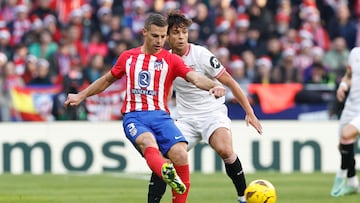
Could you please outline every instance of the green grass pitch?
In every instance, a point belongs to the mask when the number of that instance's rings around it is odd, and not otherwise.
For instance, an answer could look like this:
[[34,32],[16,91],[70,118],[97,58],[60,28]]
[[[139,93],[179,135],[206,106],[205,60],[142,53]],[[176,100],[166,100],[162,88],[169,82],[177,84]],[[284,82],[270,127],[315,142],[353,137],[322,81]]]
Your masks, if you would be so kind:
[[[86,203],[146,203],[147,189],[149,174],[128,174],[116,173],[114,174],[90,175],[79,174],[63,175],[32,175],[28,174],[22,175],[14,175],[6,174],[0,175],[0,203]],[[337,198],[332,198],[329,194],[332,184],[334,174],[318,173],[294,173],[286,174],[267,172],[258,172],[251,174],[247,174],[247,182],[257,179],[265,179],[271,181],[274,185],[277,191],[278,200],[277,203],[337,203],[341,202],[352,203],[359,202],[360,194],[353,195]],[[188,201],[190,203],[235,203],[236,199],[235,190],[229,178],[223,173],[208,174],[196,173],[191,173],[191,179],[192,183]],[[168,188],[162,202],[171,202],[171,198],[170,189]]]

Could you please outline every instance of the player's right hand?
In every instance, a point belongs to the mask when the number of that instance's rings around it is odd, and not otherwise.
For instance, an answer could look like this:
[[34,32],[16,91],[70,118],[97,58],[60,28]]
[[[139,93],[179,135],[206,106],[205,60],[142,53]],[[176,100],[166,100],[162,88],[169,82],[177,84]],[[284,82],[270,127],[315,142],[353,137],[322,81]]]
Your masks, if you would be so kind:
[[249,124],[253,126],[261,136],[262,132],[263,134],[263,129],[261,124],[260,123],[258,119],[255,115],[256,114],[246,114],[245,119],[247,127]]
[[346,92],[348,91],[348,87],[344,85],[340,85],[337,90],[336,94],[338,101],[342,102],[344,101],[346,96]]
[[69,93],[65,102],[64,103],[64,107],[67,108],[69,106],[75,106],[79,105],[82,101],[83,100],[79,94],[75,94]]
[[210,89],[209,91],[210,95],[214,95],[217,99],[218,98],[225,96],[226,92],[226,90],[223,86],[219,85],[217,86],[216,86]]

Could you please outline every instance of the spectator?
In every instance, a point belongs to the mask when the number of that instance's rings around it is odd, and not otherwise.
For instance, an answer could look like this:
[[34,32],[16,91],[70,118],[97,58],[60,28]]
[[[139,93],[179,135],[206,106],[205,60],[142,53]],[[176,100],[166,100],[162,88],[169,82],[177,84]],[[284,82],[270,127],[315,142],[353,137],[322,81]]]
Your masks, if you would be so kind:
[[28,9],[27,5],[23,4],[20,4],[15,7],[16,18],[14,18],[14,20],[10,22],[8,26],[9,26],[11,34],[11,45],[16,45],[21,42],[22,42],[22,39],[23,35],[31,30],[32,23],[31,22],[28,15]]
[[256,61],[256,57],[252,51],[250,50],[244,50],[246,51],[242,52],[241,57],[244,63],[246,72],[246,77],[250,79],[250,81],[254,82],[255,78],[258,73],[257,74]]
[[302,25],[302,30],[310,32],[311,36],[312,39],[317,46],[319,46],[325,50],[329,50],[331,41],[328,33],[324,26],[321,23],[320,19],[320,15],[317,9],[315,9],[309,13],[304,21]]
[[294,49],[289,48],[285,50],[284,50],[281,62],[280,62],[279,66],[275,67],[274,68],[272,75],[273,83],[300,83],[302,82],[301,73],[298,67],[295,66],[295,58],[296,54]]
[[95,54],[91,57],[89,65],[85,68],[84,72],[86,80],[90,82],[91,83],[102,76],[104,65],[104,56],[101,54]]
[[108,36],[111,31],[111,24],[112,14],[113,16],[111,9],[108,7],[104,7],[106,6],[102,7],[97,11],[97,23],[98,29],[101,33],[103,37]]
[[25,69],[25,71],[22,77],[26,85],[28,85],[37,75],[37,68],[38,58],[36,56],[32,55],[28,55],[26,58]]
[[49,57],[50,68],[49,69],[50,80],[51,80],[53,84],[62,84],[62,81],[65,75],[67,75],[70,71],[72,54],[71,56],[71,46],[70,42],[64,41],[60,41],[58,44],[59,46],[57,50],[54,54]]
[[290,28],[285,34],[280,37],[281,45],[283,49],[291,48],[295,50],[298,50],[299,48],[299,38],[300,32],[297,32],[299,31],[293,28]]
[[320,63],[315,63],[309,68],[311,68],[310,73],[310,77],[305,79],[304,82],[306,84],[328,84],[330,81],[330,76],[328,72],[324,66]]
[[110,64],[111,65],[115,63],[118,57],[122,52],[126,50],[130,47],[128,42],[124,40],[118,40],[120,41],[116,41],[114,47],[113,47],[109,50],[109,54],[104,59],[106,64]]
[[52,83],[49,76],[49,62],[45,59],[41,58],[37,60],[36,69],[36,75],[29,83],[29,85],[41,85],[39,86],[46,85],[52,85]]
[[104,57],[108,54],[108,47],[103,38],[100,32],[96,31],[92,33],[90,42],[89,43],[87,47],[87,61],[90,61],[93,56],[98,54]]
[[12,57],[12,62],[13,62],[15,66],[15,70],[16,74],[22,77],[24,77],[24,75],[26,71],[26,67],[25,65],[27,60],[28,54],[28,46],[24,44],[20,43],[16,45],[13,56]]
[[108,48],[113,48],[113,46],[115,46],[116,41],[118,41],[122,39],[122,35],[121,32],[122,28],[121,23],[121,17],[117,15],[113,15],[112,17],[111,24],[111,29],[108,35],[104,37],[104,41],[108,43],[106,44],[110,47]]
[[[56,1],[55,8],[56,11],[58,15],[57,16],[58,19],[60,24],[63,25],[68,25],[71,18],[71,15],[74,15],[74,9],[77,13],[77,11],[82,8],[80,7],[86,3],[86,0],[77,0],[73,1]],[[47,1],[49,0],[44,0]]]
[[6,1],[2,1],[2,7],[0,8],[1,18],[6,22],[11,22],[15,20],[16,16],[16,12],[17,0],[8,0]]
[[[229,66],[230,68],[231,74],[235,81],[239,84],[241,88],[244,92],[244,94],[248,96],[248,90],[247,92],[248,86],[251,82],[246,76],[246,72],[244,62],[240,59],[237,58],[231,61]],[[226,100],[227,102],[238,103],[238,102],[232,93],[228,88],[226,96]]]
[[313,63],[313,52],[312,54],[313,42],[310,40],[304,40],[300,42],[300,49],[298,54],[296,54],[295,61],[294,60],[295,66],[299,69],[299,73],[303,75],[304,70],[310,65]]
[[57,20],[54,15],[49,14],[44,17],[43,24],[43,29],[48,30],[51,34],[53,37],[53,41],[57,43],[61,40],[61,33],[59,25]]
[[333,73],[337,73],[342,70],[346,69],[347,60],[349,55],[349,51],[347,48],[346,44],[346,40],[342,37],[337,37],[332,41],[332,45],[330,50],[326,52],[325,51],[324,60],[324,64],[330,68]]
[[247,13],[248,13],[250,20],[250,27],[254,30],[258,31],[259,35],[259,40],[267,40],[270,36],[275,30],[274,19],[274,14],[269,10],[265,7],[265,5],[267,1],[259,0],[253,0],[251,4],[247,9]]
[[28,52],[29,50],[29,54],[36,56],[38,58],[43,58],[48,60],[56,51],[58,48],[58,44],[55,42],[54,42],[50,31],[48,30],[43,30],[40,32],[39,41],[40,42],[35,42],[30,44],[29,47]]
[[132,11],[130,15],[125,16],[123,21],[122,26],[126,27],[130,27],[132,31],[133,35],[137,39],[139,39],[141,35],[142,27],[143,27],[146,16],[146,13],[148,9],[147,6],[143,0],[134,0],[132,4]]
[[235,21],[234,36],[230,45],[229,44],[229,48],[231,55],[241,55],[241,51],[242,52],[246,49],[245,44],[247,42],[248,38],[248,31],[250,23],[248,14],[242,13],[238,15],[236,20]]
[[214,53],[217,58],[222,65],[226,68],[226,70],[230,72],[229,67],[231,58],[229,50],[225,47],[220,47],[214,52],[216,53]]
[[21,87],[25,86],[25,84],[22,78],[16,73],[16,69],[15,64],[11,61],[10,61],[5,64],[4,69],[3,78],[4,76],[4,82],[3,86],[5,91],[4,91],[6,96],[10,96],[10,92],[12,88],[17,87]]
[[30,16],[34,16],[33,15],[37,16],[41,19],[45,19],[46,17],[50,15],[55,17],[57,17],[57,13],[52,6],[52,0],[38,0],[34,5],[34,7],[32,11],[30,12]]
[[267,42],[267,51],[266,55],[270,57],[271,61],[273,66],[277,66],[280,63],[282,51],[281,43],[279,38],[275,36],[271,36]]
[[197,15],[194,17],[193,22],[197,23],[201,28],[199,35],[199,39],[202,41],[207,41],[210,36],[215,32],[214,23],[215,25],[215,19],[211,12],[210,14],[209,11],[209,10],[206,4],[202,2],[198,2],[195,6]]
[[10,33],[7,29],[3,29],[1,30],[0,31],[0,52],[4,53],[9,59],[13,54],[13,50],[14,51],[12,46],[10,46]]
[[217,22],[216,27],[216,33],[218,45],[220,47],[225,47],[225,48],[229,47],[231,43],[230,40],[230,25],[231,27],[230,21],[221,18],[217,20],[220,22]]
[[29,18],[31,23],[31,29],[27,32],[23,34],[22,39],[21,41],[25,44],[28,45],[33,43],[37,43],[41,40],[39,39],[41,34],[41,33],[44,29],[43,26],[43,22],[39,17],[34,15]]
[[276,22],[275,33],[280,36],[286,33],[290,27],[290,16],[287,14],[283,12],[278,12],[275,17]]
[[345,4],[341,4],[337,9],[335,15],[329,20],[329,24],[327,25],[327,29],[329,33],[330,39],[333,40],[337,37],[342,37],[344,38],[346,42],[346,46],[348,50],[352,49],[356,44],[357,32],[358,32],[357,28],[356,21],[351,17],[349,7]]
[[94,21],[93,16],[93,9],[90,4],[85,4],[81,6],[82,16],[82,41],[86,47],[90,40],[92,32],[96,31],[97,30],[96,21]]
[[65,36],[64,36],[67,44],[68,44],[70,52],[69,52],[72,57],[80,57],[82,64],[83,65],[87,65],[87,51],[85,45],[82,41],[80,36],[80,30],[79,26],[70,24],[70,25],[65,28],[64,33],[65,31]]
[[255,55],[257,59],[265,54],[266,54],[266,41],[261,38],[261,34],[259,29],[255,27],[250,25],[248,32],[248,35],[247,40],[245,43],[245,49],[250,49]]
[[270,58],[266,56],[263,56],[256,61],[257,70],[256,75],[253,81],[253,83],[260,84],[269,84],[274,83],[274,81],[272,77],[272,67],[273,69],[272,63]]
[[196,23],[192,23],[192,24],[189,28],[189,34],[188,38],[189,42],[200,45],[205,45],[205,42],[201,41],[199,37],[200,35],[200,26]]

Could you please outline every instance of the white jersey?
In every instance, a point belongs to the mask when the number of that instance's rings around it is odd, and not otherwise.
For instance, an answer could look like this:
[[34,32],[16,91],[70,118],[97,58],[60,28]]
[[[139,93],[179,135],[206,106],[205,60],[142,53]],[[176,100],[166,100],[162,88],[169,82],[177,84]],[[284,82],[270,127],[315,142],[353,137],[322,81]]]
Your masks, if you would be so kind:
[[[177,77],[173,83],[176,94],[176,100],[177,110],[180,117],[187,115],[189,116],[206,114],[215,109],[219,109],[223,104],[224,106],[225,98],[226,97],[216,98],[212,95],[209,95],[209,92],[198,88],[191,83],[184,80],[183,78]],[[220,63],[216,57],[207,49],[201,46],[193,44],[189,44],[189,48],[186,54],[182,58],[187,65],[197,72],[204,75],[213,80],[217,82],[216,78],[220,77],[225,70],[224,66]]]
[[351,85],[350,91],[347,97],[344,108],[341,115],[341,127],[347,123],[351,123],[355,126],[360,130],[360,47],[356,47],[351,50],[348,61],[348,65],[350,66],[352,72]]

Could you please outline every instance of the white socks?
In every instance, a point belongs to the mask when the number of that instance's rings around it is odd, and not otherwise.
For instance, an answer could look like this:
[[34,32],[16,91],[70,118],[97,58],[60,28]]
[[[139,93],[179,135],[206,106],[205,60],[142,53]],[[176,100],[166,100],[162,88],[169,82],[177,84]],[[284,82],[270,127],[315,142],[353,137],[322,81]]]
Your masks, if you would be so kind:
[[243,202],[245,202],[246,201],[245,196],[239,196],[238,199],[238,201]]
[[359,180],[356,174],[355,176],[348,178],[348,180],[347,181],[349,186],[358,187],[359,187]]

